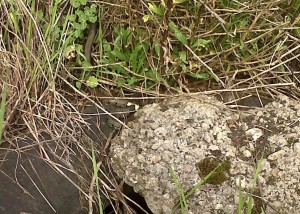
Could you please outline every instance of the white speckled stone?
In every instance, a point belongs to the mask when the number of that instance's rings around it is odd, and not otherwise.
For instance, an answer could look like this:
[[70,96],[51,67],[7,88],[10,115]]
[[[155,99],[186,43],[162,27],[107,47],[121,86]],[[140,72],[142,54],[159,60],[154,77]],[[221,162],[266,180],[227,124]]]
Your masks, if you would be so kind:
[[[266,202],[266,214],[285,213],[299,213],[300,207],[300,196],[297,191],[300,186],[299,182],[300,174],[300,141],[290,144],[288,139],[300,139],[299,114],[299,102],[290,100],[285,97],[281,97],[281,102],[272,102],[262,109],[251,110],[246,113],[232,111],[223,104],[211,97],[205,96],[179,97],[167,100],[161,103],[148,105],[136,112],[135,119],[129,125],[130,129],[125,129],[111,142],[110,155],[114,172],[138,192],[143,195],[149,207],[154,214],[176,214],[181,212],[172,210],[174,204],[178,199],[178,193],[170,172],[170,166],[174,169],[182,187],[186,191],[191,188],[202,179],[199,175],[197,164],[205,158],[213,157],[219,160],[229,159],[230,163],[230,169],[228,174],[228,180],[219,185],[205,184],[192,195],[188,200],[189,213],[197,214],[222,212],[227,213],[236,213],[238,202],[238,192],[240,181],[243,189],[247,191],[254,187],[259,186],[259,195]],[[257,184],[252,184],[257,167],[253,157],[260,159],[263,152],[267,158],[263,159],[261,170],[258,176]],[[239,132],[231,132],[230,123],[237,124]],[[292,121],[296,122],[291,126]]]
[[273,153],[268,156],[268,160],[273,161],[278,159],[283,156],[286,152],[284,150],[281,150],[277,151]]
[[294,152],[298,154],[299,156],[300,154],[300,143],[295,143],[294,146]]

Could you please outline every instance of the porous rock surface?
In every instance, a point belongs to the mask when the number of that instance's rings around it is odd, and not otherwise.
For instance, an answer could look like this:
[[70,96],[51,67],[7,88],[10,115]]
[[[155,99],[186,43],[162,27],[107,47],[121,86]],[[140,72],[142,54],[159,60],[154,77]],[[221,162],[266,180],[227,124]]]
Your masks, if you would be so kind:
[[[279,101],[270,103],[264,108],[244,112],[231,110],[214,98],[202,95],[195,97],[179,97],[166,100],[164,102],[148,105],[134,114],[136,118],[127,125],[131,129],[125,128],[112,142],[110,154],[114,171],[137,192],[143,195],[149,207],[155,214],[166,213],[177,213],[173,206],[178,202],[178,192],[171,174],[171,167],[175,173],[184,191],[188,192],[192,188],[210,171],[214,170],[215,165],[209,163],[203,164],[207,160],[213,160],[222,163],[230,163],[229,171],[224,170],[222,175],[214,176],[215,180],[223,176],[220,183],[210,182],[206,183],[196,190],[187,200],[189,213],[236,213],[240,197],[239,193],[252,192],[254,201],[253,213],[261,213],[262,208],[268,213],[299,213],[300,207],[300,183],[300,103],[281,96]],[[261,168],[256,182],[253,182],[258,164]],[[213,168],[206,170],[211,164]]]

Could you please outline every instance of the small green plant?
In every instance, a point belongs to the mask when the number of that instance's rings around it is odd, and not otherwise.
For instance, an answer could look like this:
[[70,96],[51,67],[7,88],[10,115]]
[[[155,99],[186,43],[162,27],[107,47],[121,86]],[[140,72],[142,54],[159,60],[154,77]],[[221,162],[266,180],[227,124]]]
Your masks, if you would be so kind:
[[91,23],[95,23],[97,20],[97,5],[93,3],[90,7],[86,6],[86,0],[82,0],[80,1],[74,0],[76,1],[71,1],[72,6],[75,8],[75,13],[71,15],[70,15],[69,19],[71,22],[73,26],[74,30],[73,34],[75,38],[79,38],[82,39],[84,38],[84,34],[83,32],[88,28],[88,24]]
[[125,84],[129,86],[134,86],[138,85],[142,81],[147,82],[145,86],[149,88],[154,84],[158,82],[162,81],[162,78],[155,68],[151,67],[147,61],[147,54],[150,48],[150,41],[145,39],[147,35],[145,31],[140,29],[136,30],[135,35],[129,27],[121,27],[115,30],[115,37],[112,43],[105,41],[103,43],[104,58],[99,62],[102,64],[112,64],[108,66],[109,70],[103,71],[103,70],[98,73],[105,74],[109,74],[117,79],[118,86],[121,86]]
[[[90,53],[84,53],[82,42],[85,36],[84,33],[88,28],[90,24],[94,24],[98,21],[97,10],[97,4],[92,4],[89,6],[87,6],[87,0],[74,0],[69,3],[74,7],[75,11],[71,14],[67,16],[67,20],[70,22],[72,27],[69,30],[68,45],[66,45],[64,49],[63,56],[67,59],[71,60],[71,64],[75,63],[75,64],[82,66],[83,68],[81,72],[79,72],[79,81],[76,82],[76,87],[80,89],[82,83],[86,78],[86,73],[91,70],[89,67],[91,66],[90,62],[86,59],[85,55]],[[91,88],[97,87],[98,83],[95,76],[91,75],[88,75],[88,79],[86,81],[86,85]],[[73,60],[71,59],[75,59],[75,62]]]
[[174,170],[171,166],[170,169],[170,170],[172,178],[174,182],[179,195],[179,199],[181,211],[182,214],[184,214],[188,212],[188,205],[187,205],[185,193]]
[[[243,193],[241,185],[241,179],[239,182],[239,187],[238,191],[239,197],[238,208],[237,212],[238,214],[242,214],[245,212],[242,212],[246,209],[247,214],[259,214],[263,212],[264,203],[263,203],[262,199],[256,197],[253,195],[257,192],[254,190],[252,190],[248,192],[244,193]],[[257,167],[255,171],[255,174],[253,178],[253,187],[254,189],[257,183],[258,176],[260,172],[262,167],[263,157],[265,155],[262,155],[257,165]],[[256,193],[259,194],[259,192]]]

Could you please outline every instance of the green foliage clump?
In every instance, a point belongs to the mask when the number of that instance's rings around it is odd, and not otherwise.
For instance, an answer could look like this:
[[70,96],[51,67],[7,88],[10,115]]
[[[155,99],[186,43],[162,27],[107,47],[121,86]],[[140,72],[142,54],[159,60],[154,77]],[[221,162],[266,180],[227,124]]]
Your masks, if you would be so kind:
[[74,30],[74,37],[77,38],[84,38],[84,34],[83,33],[88,27],[88,23],[95,23],[97,20],[97,8],[96,4],[92,4],[91,6],[84,6],[86,5],[86,1],[85,1],[80,4],[79,1],[73,1],[73,5],[71,1],[71,3],[75,9],[75,13],[71,14],[69,17],[69,19],[73,26]]

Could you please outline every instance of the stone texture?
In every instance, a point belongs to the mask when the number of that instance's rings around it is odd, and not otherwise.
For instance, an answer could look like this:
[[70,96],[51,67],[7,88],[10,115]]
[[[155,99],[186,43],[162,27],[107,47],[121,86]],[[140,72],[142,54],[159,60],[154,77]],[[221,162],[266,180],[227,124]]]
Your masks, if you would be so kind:
[[[253,213],[260,213],[262,208],[268,213],[290,213],[299,211],[300,189],[299,179],[300,175],[299,150],[300,146],[300,103],[281,97],[279,101],[270,103],[264,108],[240,112],[228,108],[223,104],[212,97],[204,96],[196,97],[178,97],[159,103],[148,105],[136,113],[133,121],[112,142],[110,154],[114,171],[127,183],[144,196],[150,209],[155,213],[176,213],[174,206],[178,201],[178,193],[170,172],[172,167],[186,193],[219,164],[222,164],[211,178],[188,198],[189,213],[236,213],[239,196],[239,187],[243,194],[250,191],[254,196]],[[255,184],[254,180],[256,169],[261,159],[261,170]]]

